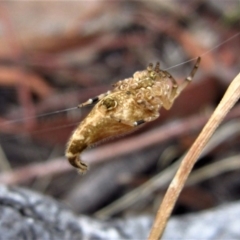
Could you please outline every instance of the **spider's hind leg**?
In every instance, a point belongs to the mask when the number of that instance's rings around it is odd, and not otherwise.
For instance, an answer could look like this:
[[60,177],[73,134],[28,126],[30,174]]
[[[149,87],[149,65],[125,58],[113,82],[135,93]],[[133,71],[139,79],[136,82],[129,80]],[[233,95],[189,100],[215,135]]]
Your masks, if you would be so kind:
[[87,101],[78,105],[78,109],[79,108],[93,104],[97,103],[99,101],[105,97],[106,96],[110,94],[111,92],[112,91],[107,91],[109,92],[103,93],[93,98],[88,99]]

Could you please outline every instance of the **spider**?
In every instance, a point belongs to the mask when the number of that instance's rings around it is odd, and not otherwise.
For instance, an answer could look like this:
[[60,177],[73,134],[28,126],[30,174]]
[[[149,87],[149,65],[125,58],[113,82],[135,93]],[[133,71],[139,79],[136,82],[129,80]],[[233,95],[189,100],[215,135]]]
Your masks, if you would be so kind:
[[79,105],[80,108],[91,104],[96,104],[87,116],[79,125],[70,138],[65,154],[70,164],[82,173],[87,172],[88,166],[82,161],[80,157],[81,152],[88,147],[104,139],[115,136],[124,134],[131,131],[144,123],[152,121],[159,117],[159,111],[161,107],[169,110],[177,97],[192,80],[199,66],[201,59],[199,56],[189,76],[184,81],[182,84],[178,85],[176,81],[169,72],[160,69],[159,62],[154,66],[150,63],[146,70],[135,72],[133,77],[122,80],[114,84],[112,90],[94,97]]

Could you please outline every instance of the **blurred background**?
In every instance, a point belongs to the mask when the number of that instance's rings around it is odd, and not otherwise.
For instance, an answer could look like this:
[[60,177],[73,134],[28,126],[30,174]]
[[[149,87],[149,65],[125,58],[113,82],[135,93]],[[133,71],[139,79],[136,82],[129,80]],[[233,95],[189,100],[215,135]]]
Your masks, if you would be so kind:
[[[192,144],[221,98],[228,85],[239,72],[240,60],[240,2],[235,0],[221,1],[216,0],[180,1],[75,1],[71,2],[55,1],[30,2],[1,1],[0,6],[0,182],[7,185],[22,186],[51,196],[65,204],[75,212],[92,215],[105,219],[117,216],[138,215],[145,213],[154,214],[173,175],[180,159]],[[192,83],[177,100],[170,111],[161,110],[159,119],[147,124],[139,130],[124,137],[113,139],[92,147],[82,154],[82,159],[91,166],[86,175],[79,175],[68,163],[64,156],[65,146],[72,132],[92,108],[75,109],[77,105],[86,100],[110,89],[115,82],[131,76],[136,71],[145,69],[150,62],[160,61],[161,68],[169,71],[180,84],[189,74],[198,56],[202,56],[202,61]],[[175,215],[203,210],[228,202],[240,199],[240,125],[239,121],[240,107],[238,103],[229,114],[196,165],[187,185],[181,195],[174,211]]]

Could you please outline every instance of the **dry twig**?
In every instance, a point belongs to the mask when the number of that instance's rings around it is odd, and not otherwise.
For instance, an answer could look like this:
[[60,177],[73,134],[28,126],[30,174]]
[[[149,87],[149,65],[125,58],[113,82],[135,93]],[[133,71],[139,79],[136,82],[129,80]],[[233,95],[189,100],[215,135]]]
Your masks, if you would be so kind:
[[175,204],[179,195],[182,190],[187,179],[193,167],[204,148],[207,143],[212,135],[223,119],[233,106],[238,100],[240,96],[240,74],[238,74],[235,79],[231,83],[221,101],[217,107],[209,120],[196,140],[186,155],[181,164],[165,195],[165,196],[158,210],[156,218],[154,222],[148,240],[155,240],[159,239],[162,235],[166,226],[168,220]]
[[[183,158],[183,156],[175,162],[175,163],[171,165],[143,184],[110,204],[99,210],[95,214],[96,218],[106,219],[115,214],[131,206],[138,201],[140,201],[150,195],[158,189],[162,189],[166,187],[170,182],[178,168]],[[217,146],[230,138],[234,136],[239,135],[240,131],[240,125],[238,120],[230,123],[227,123],[217,131],[208,144],[200,156],[202,157],[206,156],[210,152]],[[227,165],[221,162],[217,162],[213,164],[210,164],[196,171],[191,175],[187,184],[192,185],[211,176],[209,172],[212,172],[212,168],[217,165],[219,170],[218,172],[214,171],[215,174],[212,177],[219,173],[223,172],[223,165]],[[225,169],[225,172],[232,170],[233,166],[237,165],[233,161],[232,165]],[[209,166],[209,169],[206,174],[203,173],[206,168],[207,170]],[[233,157],[234,159],[237,157]]]

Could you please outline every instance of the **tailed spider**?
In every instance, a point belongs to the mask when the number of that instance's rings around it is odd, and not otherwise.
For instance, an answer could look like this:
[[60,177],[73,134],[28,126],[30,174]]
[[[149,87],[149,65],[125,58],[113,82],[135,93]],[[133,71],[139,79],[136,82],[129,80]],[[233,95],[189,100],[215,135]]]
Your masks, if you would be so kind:
[[119,81],[113,85],[113,90],[112,90],[90,99],[78,106],[81,107],[96,103],[92,110],[84,120],[79,125],[72,135],[67,145],[66,155],[71,165],[78,169],[82,173],[87,171],[87,165],[81,160],[80,155],[83,150],[95,143],[107,138],[123,134],[129,132],[140,125],[154,120],[159,117],[159,112],[160,108],[170,109],[174,101],[183,90],[192,80],[199,66],[201,58],[199,56],[190,74],[182,84],[178,85],[176,81],[169,72],[160,69],[158,62],[154,68],[152,64],[150,64],[145,71],[139,71],[134,73],[133,77]]

